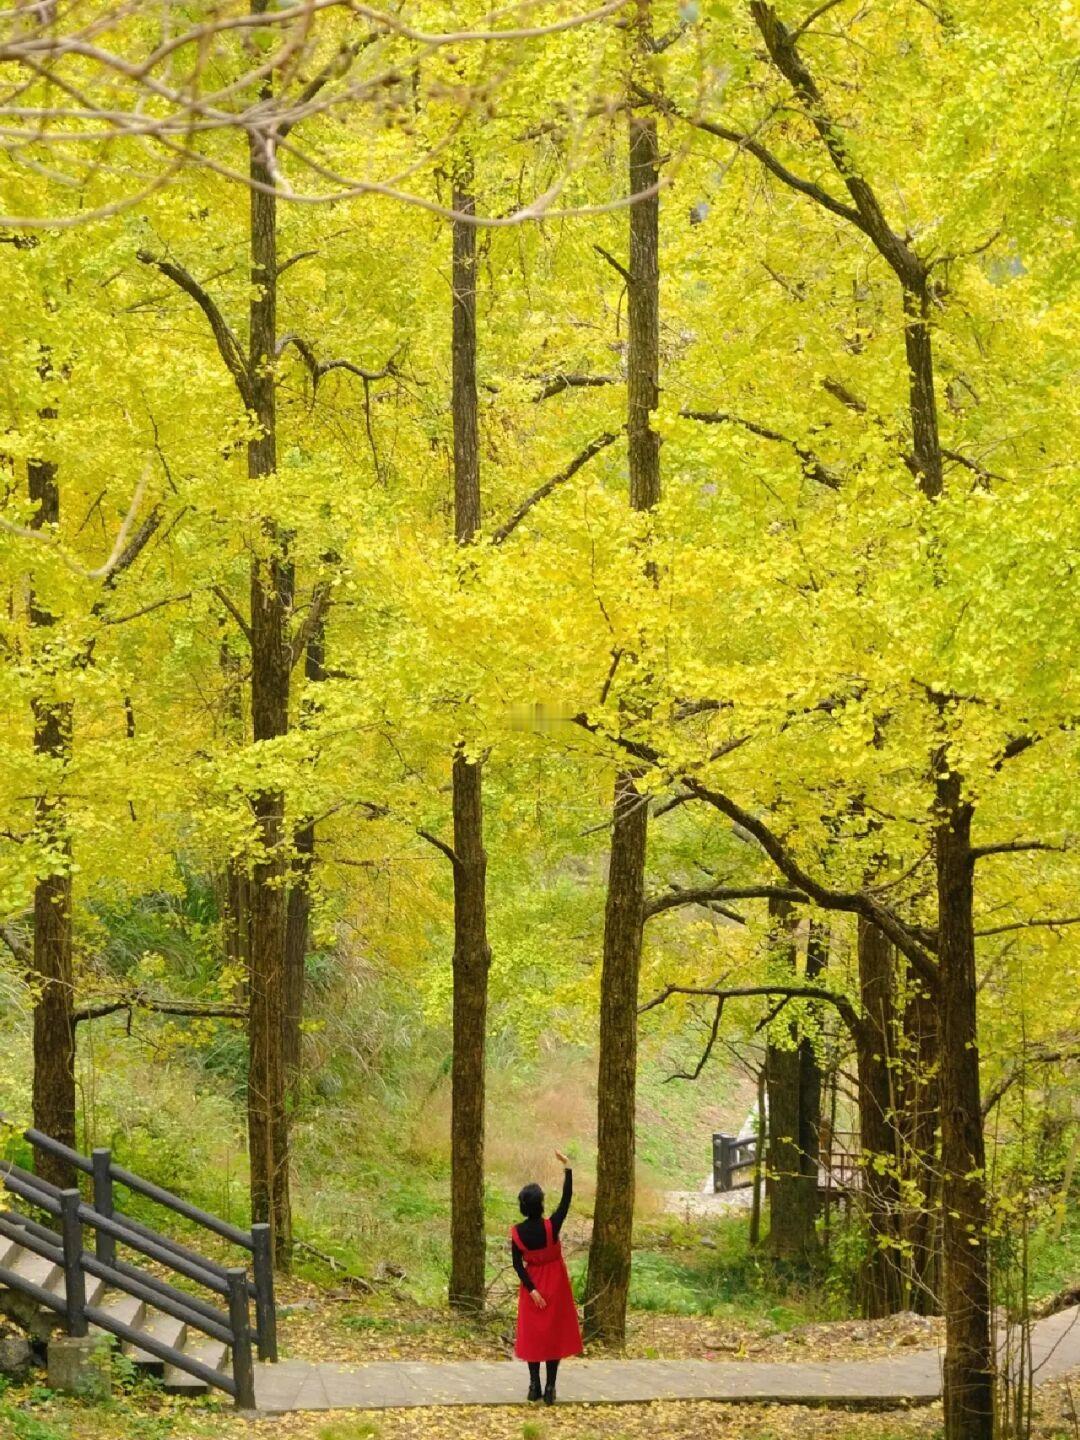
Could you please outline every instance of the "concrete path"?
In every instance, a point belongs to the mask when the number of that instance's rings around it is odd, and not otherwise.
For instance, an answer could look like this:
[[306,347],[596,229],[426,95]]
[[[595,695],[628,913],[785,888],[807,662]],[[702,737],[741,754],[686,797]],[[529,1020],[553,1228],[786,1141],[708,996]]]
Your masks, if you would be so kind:
[[[935,1350],[865,1361],[820,1363],[568,1360],[558,1375],[559,1401],[573,1403],[631,1403],[675,1399],[694,1399],[738,1403],[777,1403],[885,1409],[932,1403],[941,1391],[941,1355]],[[258,1409],[270,1413],[304,1410],[406,1408],[439,1405],[499,1405],[523,1403],[528,1376],[521,1362],[378,1362],[348,1366],[290,1361],[255,1367]],[[1036,1323],[1031,1344],[1037,1383],[1080,1366],[1080,1306]]]

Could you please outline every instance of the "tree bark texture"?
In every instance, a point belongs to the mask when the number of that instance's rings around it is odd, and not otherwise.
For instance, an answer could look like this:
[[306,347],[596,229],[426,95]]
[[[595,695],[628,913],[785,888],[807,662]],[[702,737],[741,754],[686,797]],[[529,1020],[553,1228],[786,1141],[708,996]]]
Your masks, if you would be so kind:
[[[311,884],[316,839],[314,819],[308,818],[294,829],[287,916],[283,1008],[283,1061],[289,1095],[295,1099],[301,1075],[301,1030],[304,1011],[306,962],[309,940],[312,903]],[[308,641],[305,654],[305,679],[311,684],[321,683],[325,678],[325,625],[321,619]]]
[[[487,999],[491,954],[487,933],[482,767],[458,747],[452,765],[454,908],[452,1096],[451,1127],[451,1269],[448,1300],[455,1309],[477,1313],[483,1309],[485,1296],[484,1169]],[[452,225],[452,397],[455,537],[462,546],[474,541],[481,525],[481,504],[477,384],[476,227],[459,221]],[[471,167],[465,158],[454,185],[454,209],[471,214],[474,208]]]
[[900,1122],[905,1193],[921,1195],[920,1203],[906,1205],[901,1216],[901,1236],[908,1254],[907,1292],[903,1308],[925,1315],[941,1313],[941,1241],[938,1138],[940,1111],[938,1080],[940,1053],[939,1021],[936,1002],[920,978],[909,974],[909,990],[903,1012],[903,1046],[901,1054]]
[[867,1233],[867,1251],[858,1280],[861,1311],[869,1318],[879,1318],[900,1312],[905,1298],[904,1269],[899,1246],[899,1152],[893,1084],[895,956],[889,940],[877,927],[860,916],[857,936],[858,970],[863,1019],[856,1037],[860,1136],[862,1156],[862,1203]]
[[944,1386],[946,1440],[993,1440],[995,1368],[990,1309],[984,1134],[982,1124],[977,1036],[975,952],[973,905],[972,807],[962,799],[959,776],[952,772],[938,775],[939,821],[935,833],[935,856],[938,888],[941,1147],[943,1227],[943,1292],[946,1327]]
[[[74,1149],[76,1138],[76,1111],[71,849],[62,792],[63,774],[71,754],[72,705],[38,695],[32,700],[34,752],[52,774],[47,788],[34,799],[34,840],[41,857],[33,898],[32,983],[34,987],[32,1112],[35,1127]],[[60,522],[60,493],[55,462],[33,457],[27,464],[28,494],[34,508],[30,523],[34,530]],[[49,679],[48,635],[55,618],[31,591],[29,606],[30,625],[36,634],[35,661],[46,687]],[[66,1161],[35,1151],[35,1170],[45,1179],[66,1188],[75,1184],[75,1173]],[[55,409],[42,410],[43,420],[55,418]]]
[[[811,1095],[805,1105],[801,1090],[803,1071],[802,1045],[789,1025],[790,1039],[786,1045],[768,1041],[765,1064],[768,1099],[768,1161],[770,1209],[769,1252],[775,1259],[802,1263],[815,1257],[818,1248],[815,1225],[817,1206],[817,1128],[820,1116],[813,1118],[815,1162],[811,1171],[802,1147],[808,1139]],[[769,900],[772,958],[796,974],[795,914],[790,901]],[[812,1086],[820,1106],[820,1076]]]
[[647,835],[647,804],[631,775],[622,771],[617,777],[605,917],[601,986],[598,1085],[598,1150],[596,1191],[584,1310],[586,1338],[613,1344],[623,1344],[630,1276],[635,1182],[635,1119],[638,992],[644,909],[644,877]]
[[[250,880],[246,861],[230,856],[226,863],[224,881],[220,888],[223,935],[226,960],[239,974],[234,993],[236,1003],[246,1005],[248,1001],[248,985],[250,966]],[[222,676],[224,724],[231,743],[241,746],[246,739],[241,688],[241,676],[239,659],[224,641],[219,653]]]
[[[278,788],[255,793],[252,802],[260,847],[252,870],[250,901],[250,995],[248,1112],[252,1219],[270,1223],[277,1266],[287,1269],[291,1261],[292,1229],[289,1183],[289,1147],[283,1055],[284,967],[287,910],[284,795]],[[287,624],[292,597],[292,577],[282,551],[281,539],[270,526],[265,528],[266,552],[252,557],[250,608],[252,733],[255,743],[277,739],[288,731],[290,673]],[[272,192],[250,189],[250,246],[252,297],[250,304],[248,368],[257,433],[248,445],[248,472],[251,479],[268,479],[276,471],[276,408],[273,366],[276,342],[276,199]],[[269,186],[273,179],[260,135],[251,134],[249,166],[252,179]]]
[[[598,1146],[597,1183],[584,1312],[586,1337],[619,1346],[624,1343],[631,1264],[635,1181],[634,1170],[638,984],[641,958],[647,831],[647,802],[638,792],[633,772],[616,775],[603,948],[598,1075]],[[658,403],[659,357],[659,203],[655,193],[629,207],[627,427],[630,505],[637,511],[650,510],[660,498],[659,437],[651,422]],[[630,194],[649,191],[658,181],[659,151],[655,116],[630,110],[628,138]],[[635,43],[643,54],[648,36],[648,3],[639,5]]]
[[454,881],[453,1032],[452,1090],[451,1270],[449,1299],[455,1308],[477,1312],[483,1308],[485,1289],[484,1190],[485,1084],[487,989],[491,958],[486,929],[486,856],[483,844],[482,780],[480,765],[469,762],[460,751],[453,761]]
[[[820,1142],[822,1118],[822,1075],[817,1051],[812,1039],[804,1036],[800,1042],[799,1108],[800,1112],[799,1147],[802,1174],[806,1176],[810,1192],[809,1202],[816,1222],[819,1209],[817,1189],[820,1163]],[[808,984],[820,983],[820,978],[828,964],[828,928],[819,921],[810,921],[804,976]],[[820,1020],[820,1005],[809,1007]]]

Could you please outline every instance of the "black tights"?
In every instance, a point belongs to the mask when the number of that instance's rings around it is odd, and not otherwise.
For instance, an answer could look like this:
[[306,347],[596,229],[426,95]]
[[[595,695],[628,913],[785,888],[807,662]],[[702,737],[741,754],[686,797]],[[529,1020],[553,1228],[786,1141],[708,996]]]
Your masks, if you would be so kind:
[[[547,1388],[551,1389],[555,1387],[558,1368],[560,1362],[556,1360],[548,1360],[546,1364],[546,1380]],[[539,1387],[541,1362],[527,1362],[530,1376],[530,1381]]]

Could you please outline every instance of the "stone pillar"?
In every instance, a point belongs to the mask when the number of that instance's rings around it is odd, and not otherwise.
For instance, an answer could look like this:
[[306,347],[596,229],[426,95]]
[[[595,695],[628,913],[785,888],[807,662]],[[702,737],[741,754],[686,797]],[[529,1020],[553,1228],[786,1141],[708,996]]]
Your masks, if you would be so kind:
[[51,1390],[93,1400],[108,1399],[112,1390],[111,1354],[112,1344],[108,1337],[101,1335],[78,1337],[59,1335],[50,1339],[47,1349],[47,1385]]

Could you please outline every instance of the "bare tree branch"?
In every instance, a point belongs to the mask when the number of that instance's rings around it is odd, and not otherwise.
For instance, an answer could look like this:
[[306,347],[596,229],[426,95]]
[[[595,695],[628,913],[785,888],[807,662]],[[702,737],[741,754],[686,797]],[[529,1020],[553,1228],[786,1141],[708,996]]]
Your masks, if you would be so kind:
[[982,1112],[984,1118],[1025,1075],[1028,1067],[1032,1065],[1047,1065],[1080,1059],[1080,1041],[1073,1041],[1061,1046],[1037,1046],[1032,1048],[1015,1067],[990,1088],[983,1101]]
[[926,278],[926,267],[923,261],[889,225],[875,192],[860,172],[848,148],[840,128],[830,114],[814,79],[798,51],[796,38],[781,21],[773,5],[762,0],[751,0],[750,10],[775,67],[786,79],[802,103],[855,207],[855,219],[847,206],[846,217],[870,238],[907,290],[920,293]]
[[838,490],[841,484],[840,477],[828,467],[810,450],[799,442],[756,422],[726,412],[693,410],[685,407],[680,413],[684,418],[707,424],[732,424],[743,428],[755,435],[768,440],[782,443],[790,447],[802,462],[803,470],[807,477],[831,489]]
[[308,643],[318,630],[323,621],[331,602],[332,589],[329,582],[319,582],[315,588],[311,603],[304,618],[293,637],[290,648],[289,665],[291,671],[304,654]]
[[111,1014],[139,1009],[155,1013],[188,1017],[246,1019],[249,1011],[246,1006],[225,1003],[161,1000],[137,993],[114,1000],[85,1006],[75,1009],[72,1017],[75,1024],[107,1016]]
[[669,985],[650,1000],[638,1007],[638,1015],[643,1014],[661,1005],[674,995],[699,996],[711,996],[723,1001],[740,998],[782,996],[791,999],[802,998],[826,1002],[834,1006],[854,1035],[862,1029],[863,1023],[849,999],[821,987],[776,984],[768,985],[724,988]]
[[218,585],[212,585],[212,592],[222,603],[235,621],[250,644],[252,639],[251,627],[246,619],[224,589]]
[[278,340],[275,353],[280,356],[291,346],[297,350],[311,375],[313,391],[317,389],[320,378],[333,371],[343,370],[356,376],[366,383],[377,381],[395,376],[399,373],[396,362],[400,347],[380,370],[369,370],[351,361],[341,358],[321,362],[317,359],[313,347],[301,337],[290,331]]
[[694,128],[730,143],[753,156],[768,170],[789,187],[813,200],[823,208],[854,225],[865,233],[866,227],[858,211],[835,197],[814,182],[806,180],[794,173],[763,145],[752,136],[706,119],[686,114],[664,96],[635,85],[635,89],[641,98],[671,116]]
[[717,1040],[725,1001],[725,997],[721,995],[717,1000],[708,1040],[693,1072],[678,1071],[666,1077],[664,1084],[676,1080],[683,1080],[696,1081],[700,1076],[712,1052]]
[[251,379],[243,350],[238,339],[226,322],[215,301],[187,270],[144,249],[137,251],[137,259],[142,263],[156,269],[194,300],[207,318],[220,355],[233,378],[245,406],[250,409],[254,408]]
[[622,377],[616,376],[558,372],[549,377],[539,376],[533,378],[543,381],[543,388],[533,398],[533,403],[539,403],[572,388],[596,388],[620,383]]
[[18,964],[24,967],[28,967],[32,961],[33,954],[31,942],[28,937],[9,923],[0,924],[0,937]]
[[970,854],[972,861],[992,855],[1036,851],[1064,852],[1068,847],[1036,840],[1015,840],[971,847]]
[[646,900],[643,909],[643,916],[647,920],[665,911],[687,905],[709,906],[716,902],[756,899],[770,899],[785,900],[795,903],[806,903],[808,896],[800,890],[768,885],[749,885],[745,886],[720,886],[693,888],[675,888]]
[[450,860],[451,864],[456,868],[459,862],[456,853],[451,846],[427,830],[418,827],[416,833],[437,849]]
[[516,511],[493,533],[492,543],[496,545],[503,543],[538,503],[571,478],[592,458],[615,441],[621,432],[606,432],[592,441],[560,472],[545,482],[521,503]]
[[1008,923],[993,927],[979,929],[975,931],[976,936],[985,938],[1026,929],[1039,928],[1047,928],[1052,930],[1073,925],[1080,924],[1080,915],[1055,918],[1056,917],[1042,917]]
[[598,244],[593,244],[593,250],[605,260],[608,264],[612,266],[628,285],[630,280],[629,271],[607,250]]
[[[811,876],[781,839],[759,816],[747,810],[725,794],[710,787],[691,774],[683,773],[678,778],[685,789],[717,809],[753,838],[787,880],[821,908],[860,914],[877,926],[910,961],[919,974],[932,986],[937,983],[937,968],[933,956],[937,943],[936,934],[928,929],[911,925],[866,890],[848,891],[836,890]],[[661,757],[653,747],[621,735],[608,735],[584,713],[574,717],[574,722],[591,733],[601,736],[651,766],[660,765]],[[727,742],[723,749],[729,750],[746,741],[744,735]]]

